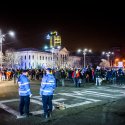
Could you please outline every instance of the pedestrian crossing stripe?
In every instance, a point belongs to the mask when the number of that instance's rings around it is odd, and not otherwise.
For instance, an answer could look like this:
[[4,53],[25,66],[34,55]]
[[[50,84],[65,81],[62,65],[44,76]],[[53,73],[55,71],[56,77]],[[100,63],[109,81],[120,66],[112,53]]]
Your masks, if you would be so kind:
[[[125,92],[125,90],[121,89],[123,90],[120,90],[113,88],[114,89],[110,88],[99,88],[98,91],[99,91],[108,92],[112,94],[124,94]],[[97,91],[96,89],[89,89],[87,90],[93,91]]]
[[59,93],[59,94],[64,96],[75,97],[75,98],[87,100],[93,102],[102,101],[100,100],[94,99],[83,97],[79,96],[75,94],[67,93]]
[[65,107],[68,108],[80,106],[92,103],[91,101],[87,101],[83,102],[74,104],[68,105],[65,104]]
[[89,95],[93,94],[93,96],[101,96],[105,97],[109,98],[107,97],[112,98],[119,98],[117,97],[124,95],[120,93],[121,94],[115,94],[117,95],[105,93],[99,92],[90,91],[86,91],[84,92],[80,92],[83,93],[85,95]]

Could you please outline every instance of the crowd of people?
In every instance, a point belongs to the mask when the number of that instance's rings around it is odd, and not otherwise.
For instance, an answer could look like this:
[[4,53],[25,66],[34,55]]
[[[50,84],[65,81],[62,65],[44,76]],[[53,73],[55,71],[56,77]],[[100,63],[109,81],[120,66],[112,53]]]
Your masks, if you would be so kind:
[[[61,69],[53,69],[51,73],[55,76],[56,82],[56,86],[60,86],[60,85],[64,87],[65,85],[65,81],[67,80],[71,80],[72,84],[73,82],[75,87],[80,87],[83,82],[83,84],[88,83],[95,83],[95,85],[101,85],[102,82],[105,81],[105,83],[120,84],[120,85],[124,84],[125,78],[125,72],[122,68],[116,69],[96,68],[96,69],[89,67],[88,68],[78,69],[80,68]],[[22,69],[16,69],[18,70],[10,69],[5,69],[1,71],[0,72],[0,81],[5,81],[14,80],[15,84],[17,82],[18,78],[22,72]],[[41,80],[46,73],[46,70],[44,69],[29,69],[28,72],[28,76],[30,80]]]

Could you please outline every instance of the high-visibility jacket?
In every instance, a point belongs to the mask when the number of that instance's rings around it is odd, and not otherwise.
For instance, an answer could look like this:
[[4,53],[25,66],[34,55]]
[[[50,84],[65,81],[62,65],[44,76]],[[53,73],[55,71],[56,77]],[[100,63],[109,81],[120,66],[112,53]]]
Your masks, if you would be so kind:
[[30,82],[27,76],[22,74],[23,75],[20,75],[18,79],[19,91],[19,95],[22,96],[28,96],[29,95],[30,96],[31,95],[30,86]]
[[52,75],[54,74],[47,74],[42,78],[40,90],[40,95],[53,95],[54,91],[56,87],[56,81],[54,76]]

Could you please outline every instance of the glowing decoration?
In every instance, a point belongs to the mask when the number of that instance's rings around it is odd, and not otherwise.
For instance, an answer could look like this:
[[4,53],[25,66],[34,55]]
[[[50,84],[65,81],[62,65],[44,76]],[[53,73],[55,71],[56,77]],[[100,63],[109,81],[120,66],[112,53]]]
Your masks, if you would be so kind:
[[49,32],[51,33],[47,35],[47,39],[51,40],[50,41],[50,48],[54,47],[61,46],[61,36],[58,35],[57,31],[52,31],[54,32]]

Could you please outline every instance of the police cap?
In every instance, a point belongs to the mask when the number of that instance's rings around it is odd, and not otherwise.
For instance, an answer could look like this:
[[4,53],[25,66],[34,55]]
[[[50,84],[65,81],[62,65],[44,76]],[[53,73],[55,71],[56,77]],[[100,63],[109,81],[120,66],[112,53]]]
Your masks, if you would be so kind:
[[50,68],[45,69],[48,70],[50,73],[52,69]]

